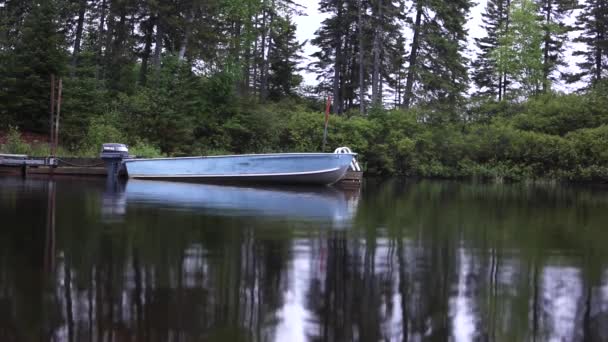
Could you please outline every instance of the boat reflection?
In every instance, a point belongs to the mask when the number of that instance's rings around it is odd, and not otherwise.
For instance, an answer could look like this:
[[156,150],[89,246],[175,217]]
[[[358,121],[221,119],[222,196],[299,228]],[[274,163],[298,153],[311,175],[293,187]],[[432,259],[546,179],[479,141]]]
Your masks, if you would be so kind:
[[102,205],[101,209],[102,221],[107,223],[118,222],[122,222],[126,213],[127,201],[126,203],[125,182],[113,179],[110,176],[106,181],[105,189],[102,194],[102,199],[101,201]]
[[351,221],[355,213],[359,198],[359,191],[347,191],[329,187],[248,187],[141,180],[129,180],[126,185],[126,202],[130,205],[148,205],[176,209],[184,209],[200,211],[207,215],[228,216],[238,216],[274,218],[286,218],[309,221],[329,221],[340,226]]

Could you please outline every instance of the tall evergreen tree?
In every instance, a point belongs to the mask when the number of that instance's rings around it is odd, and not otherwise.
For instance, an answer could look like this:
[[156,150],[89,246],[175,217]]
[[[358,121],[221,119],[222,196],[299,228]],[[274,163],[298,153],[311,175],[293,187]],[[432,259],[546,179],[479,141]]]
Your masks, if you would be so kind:
[[468,78],[466,66],[467,61],[464,55],[467,33],[464,27],[472,3],[467,0],[461,0],[446,2],[434,2],[423,0],[417,0],[415,4],[415,18],[412,22],[413,38],[411,46],[408,67],[408,72],[404,97],[404,107],[408,107],[413,104],[415,96],[422,103],[436,102],[445,104],[452,107],[460,102],[467,88]]
[[485,11],[482,18],[482,27],[486,32],[486,36],[475,39],[476,45],[480,52],[472,64],[472,79],[477,89],[476,94],[483,96],[488,96],[495,99],[502,100],[502,87],[503,76],[499,73],[493,51],[498,48],[501,31],[505,25],[506,15],[509,9],[509,0],[488,0]]
[[402,39],[401,24],[405,18],[403,1],[381,0],[375,0],[371,2],[372,11],[371,22],[374,26],[372,41],[372,54],[371,58],[372,70],[371,69],[372,103],[382,106],[384,83],[394,84],[394,76],[397,72],[395,60],[399,60],[402,57],[399,45]]
[[413,102],[414,94],[414,84],[418,78],[419,70],[419,52],[422,38],[423,16],[426,10],[425,6],[427,1],[423,0],[414,0],[412,8],[414,12],[415,20],[409,20],[413,34],[412,43],[411,41],[408,62],[408,68],[404,93],[404,100],[403,105],[407,110]]
[[299,86],[302,80],[302,76],[297,72],[301,69],[297,66],[301,58],[302,46],[307,42],[299,43],[296,37],[296,26],[292,23],[291,19],[288,15],[285,19],[280,17],[276,19],[271,32],[271,38],[273,42],[273,48],[269,53],[269,98],[275,100],[288,96],[294,95],[294,89]]
[[321,81],[321,85],[325,91],[330,91],[333,96],[333,112],[337,113],[341,113],[345,110],[344,106],[345,102],[343,95],[342,89],[345,84],[345,70],[347,51],[344,47],[350,39],[349,35],[357,13],[350,13],[345,0],[321,0],[319,4],[319,12],[332,15],[322,22],[321,27],[315,32],[315,38],[311,40],[312,44],[317,46],[320,50],[311,56],[316,59],[311,65],[312,67],[319,75],[317,79]]
[[358,104],[359,111],[363,113],[368,92],[371,86],[371,102],[377,105],[382,105],[385,85],[396,85],[395,76],[399,67],[394,60],[404,57],[402,53],[397,53],[399,43],[402,39],[401,25],[404,19],[403,9],[404,5],[403,1],[376,0],[368,1],[361,0],[351,1],[332,0],[322,2],[320,10],[334,14],[324,21],[312,42],[321,49],[312,56],[316,59],[311,66],[319,75],[319,79],[324,80],[325,89],[334,95],[334,111],[339,113],[354,107]]
[[62,76],[66,68],[66,56],[64,42],[64,37],[59,30],[58,25],[59,12],[55,1],[49,0],[39,0],[32,2],[31,10],[26,14],[20,27],[14,29],[19,31],[18,39],[10,43],[15,48],[2,51],[2,65],[0,78],[2,82],[0,89],[0,112],[4,113],[14,123],[28,130],[43,132],[48,129],[50,90],[50,75]]
[[581,31],[581,35],[574,39],[574,42],[585,44],[585,50],[578,50],[573,53],[574,56],[580,56],[585,59],[577,65],[581,71],[570,76],[568,81],[572,82],[583,81],[592,87],[608,77],[608,0],[587,0],[584,4],[576,22],[577,30]]
[[558,67],[564,65],[563,55],[565,44],[568,38],[568,32],[571,28],[566,22],[568,16],[576,6],[577,0],[540,0],[539,5],[542,17],[542,25],[544,33],[543,40],[543,91],[547,91],[551,88],[551,83],[556,80],[556,75],[554,75]]

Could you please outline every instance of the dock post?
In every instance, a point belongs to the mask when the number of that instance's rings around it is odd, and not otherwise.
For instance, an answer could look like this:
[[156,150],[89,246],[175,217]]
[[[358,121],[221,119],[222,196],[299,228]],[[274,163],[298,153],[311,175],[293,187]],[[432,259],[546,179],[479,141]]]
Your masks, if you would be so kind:
[[21,167],[21,175],[23,179],[27,178],[27,164],[24,163]]

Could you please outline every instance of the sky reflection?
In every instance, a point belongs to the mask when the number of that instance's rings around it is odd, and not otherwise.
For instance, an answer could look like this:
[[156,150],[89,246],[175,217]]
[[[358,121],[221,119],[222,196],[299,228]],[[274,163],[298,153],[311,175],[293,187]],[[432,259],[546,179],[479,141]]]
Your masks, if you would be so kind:
[[[108,186],[102,182],[0,179],[0,213],[6,222],[0,234],[0,341],[265,341],[422,340],[490,341],[599,341],[608,340],[608,255],[604,249],[607,193],[583,188],[476,184],[445,182],[391,182],[369,185],[359,194],[336,190],[300,193],[291,189],[227,189],[220,199],[203,194],[222,194],[221,188],[192,187],[202,191],[179,194],[184,185],[165,184],[151,191]],[[283,201],[259,203],[269,191]],[[321,216],[309,212],[319,203],[327,209]],[[334,208],[349,219],[336,225]]]

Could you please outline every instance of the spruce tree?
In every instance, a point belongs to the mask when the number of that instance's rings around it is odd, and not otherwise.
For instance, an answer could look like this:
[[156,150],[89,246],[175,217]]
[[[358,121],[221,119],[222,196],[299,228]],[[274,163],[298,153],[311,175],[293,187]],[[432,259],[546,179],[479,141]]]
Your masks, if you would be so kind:
[[14,43],[14,49],[2,51],[2,69],[0,69],[2,82],[0,93],[0,112],[5,113],[13,123],[27,130],[42,132],[48,130],[50,91],[50,75],[62,76],[66,68],[66,56],[64,42],[64,37],[58,30],[58,8],[53,0],[39,0],[33,2],[30,11],[24,16],[23,23],[19,30],[18,37]]
[[573,74],[567,79],[571,83],[581,81],[585,82],[590,86],[594,86],[608,77],[608,0],[587,0],[584,4],[576,22],[576,29],[581,31],[580,35],[574,39],[574,42],[585,44],[585,49],[576,51],[572,54],[575,56],[580,56],[585,59],[577,65],[581,71]]
[[482,20],[482,27],[486,32],[486,36],[479,38],[475,38],[476,45],[480,52],[472,63],[472,79],[477,89],[476,95],[487,96],[493,99],[502,100],[502,85],[503,77],[498,71],[495,59],[492,54],[499,44],[499,35],[506,19],[506,15],[509,5],[508,0],[488,0]]
[[334,14],[323,22],[323,26],[318,30],[312,43],[321,49],[312,56],[316,59],[311,65],[312,69],[317,71],[326,91],[334,95],[334,112],[342,112],[358,106],[360,112],[364,112],[367,94],[371,87],[371,102],[381,107],[386,87],[397,86],[396,77],[401,66],[395,61],[403,59],[403,51],[398,47],[403,38],[401,30],[404,19],[404,1],[372,0],[351,0],[347,1],[333,0],[323,0],[319,10]]
[[458,0],[446,2],[439,2],[423,0],[416,0],[414,4],[414,19],[410,21],[412,26],[413,34],[408,63],[408,70],[404,95],[404,107],[407,108],[416,102],[423,103],[434,103],[443,104],[451,108],[460,103],[467,88],[468,76],[466,67],[467,61],[464,55],[466,44],[467,33],[464,27],[472,2],[467,0]]
[[330,92],[333,96],[333,104],[332,109],[334,113],[341,113],[345,110],[344,103],[345,103],[341,89],[345,82],[345,75],[344,66],[346,62],[345,44],[348,39],[349,29],[357,17],[350,14],[344,0],[321,0],[319,3],[319,12],[332,15],[321,23],[321,27],[315,32],[315,37],[310,42],[321,50],[311,56],[316,60],[311,63],[311,68],[319,74],[317,78],[320,82],[324,92]]
[[543,91],[547,91],[551,88],[551,83],[557,79],[555,73],[559,66],[565,65],[563,58],[564,47],[568,39],[568,32],[571,28],[566,22],[568,16],[576,6],[577,0],[541,0],[539,4],[540,13],[542,17],[542,27],[544,32],[543,43]]
[[371,73],[372,103],[378,105],[382,105],[383,101],[383,87],[385,83],[392,85],[395,83],[394,76],[398,72],[396,62],[402,58],[399,44],[402,40],[401,24],[405,18],[403,11],[404,5],[403,1],[377,0],[373,0],[370,4],[372,9],[371,22],[373,26],[371,67]]
[[289,16],[284,17],[286,18],[278,17],[275,21],[270,35],[273,42],[273,48],[269,53],[269,99],[278,100],[283,97],[294,95],[294,90],[302,82],[302,76],[297,72],[299,71],[298,64],[301,58],[300,54],[305,43],[298,43],[296,36],[296,27]]

